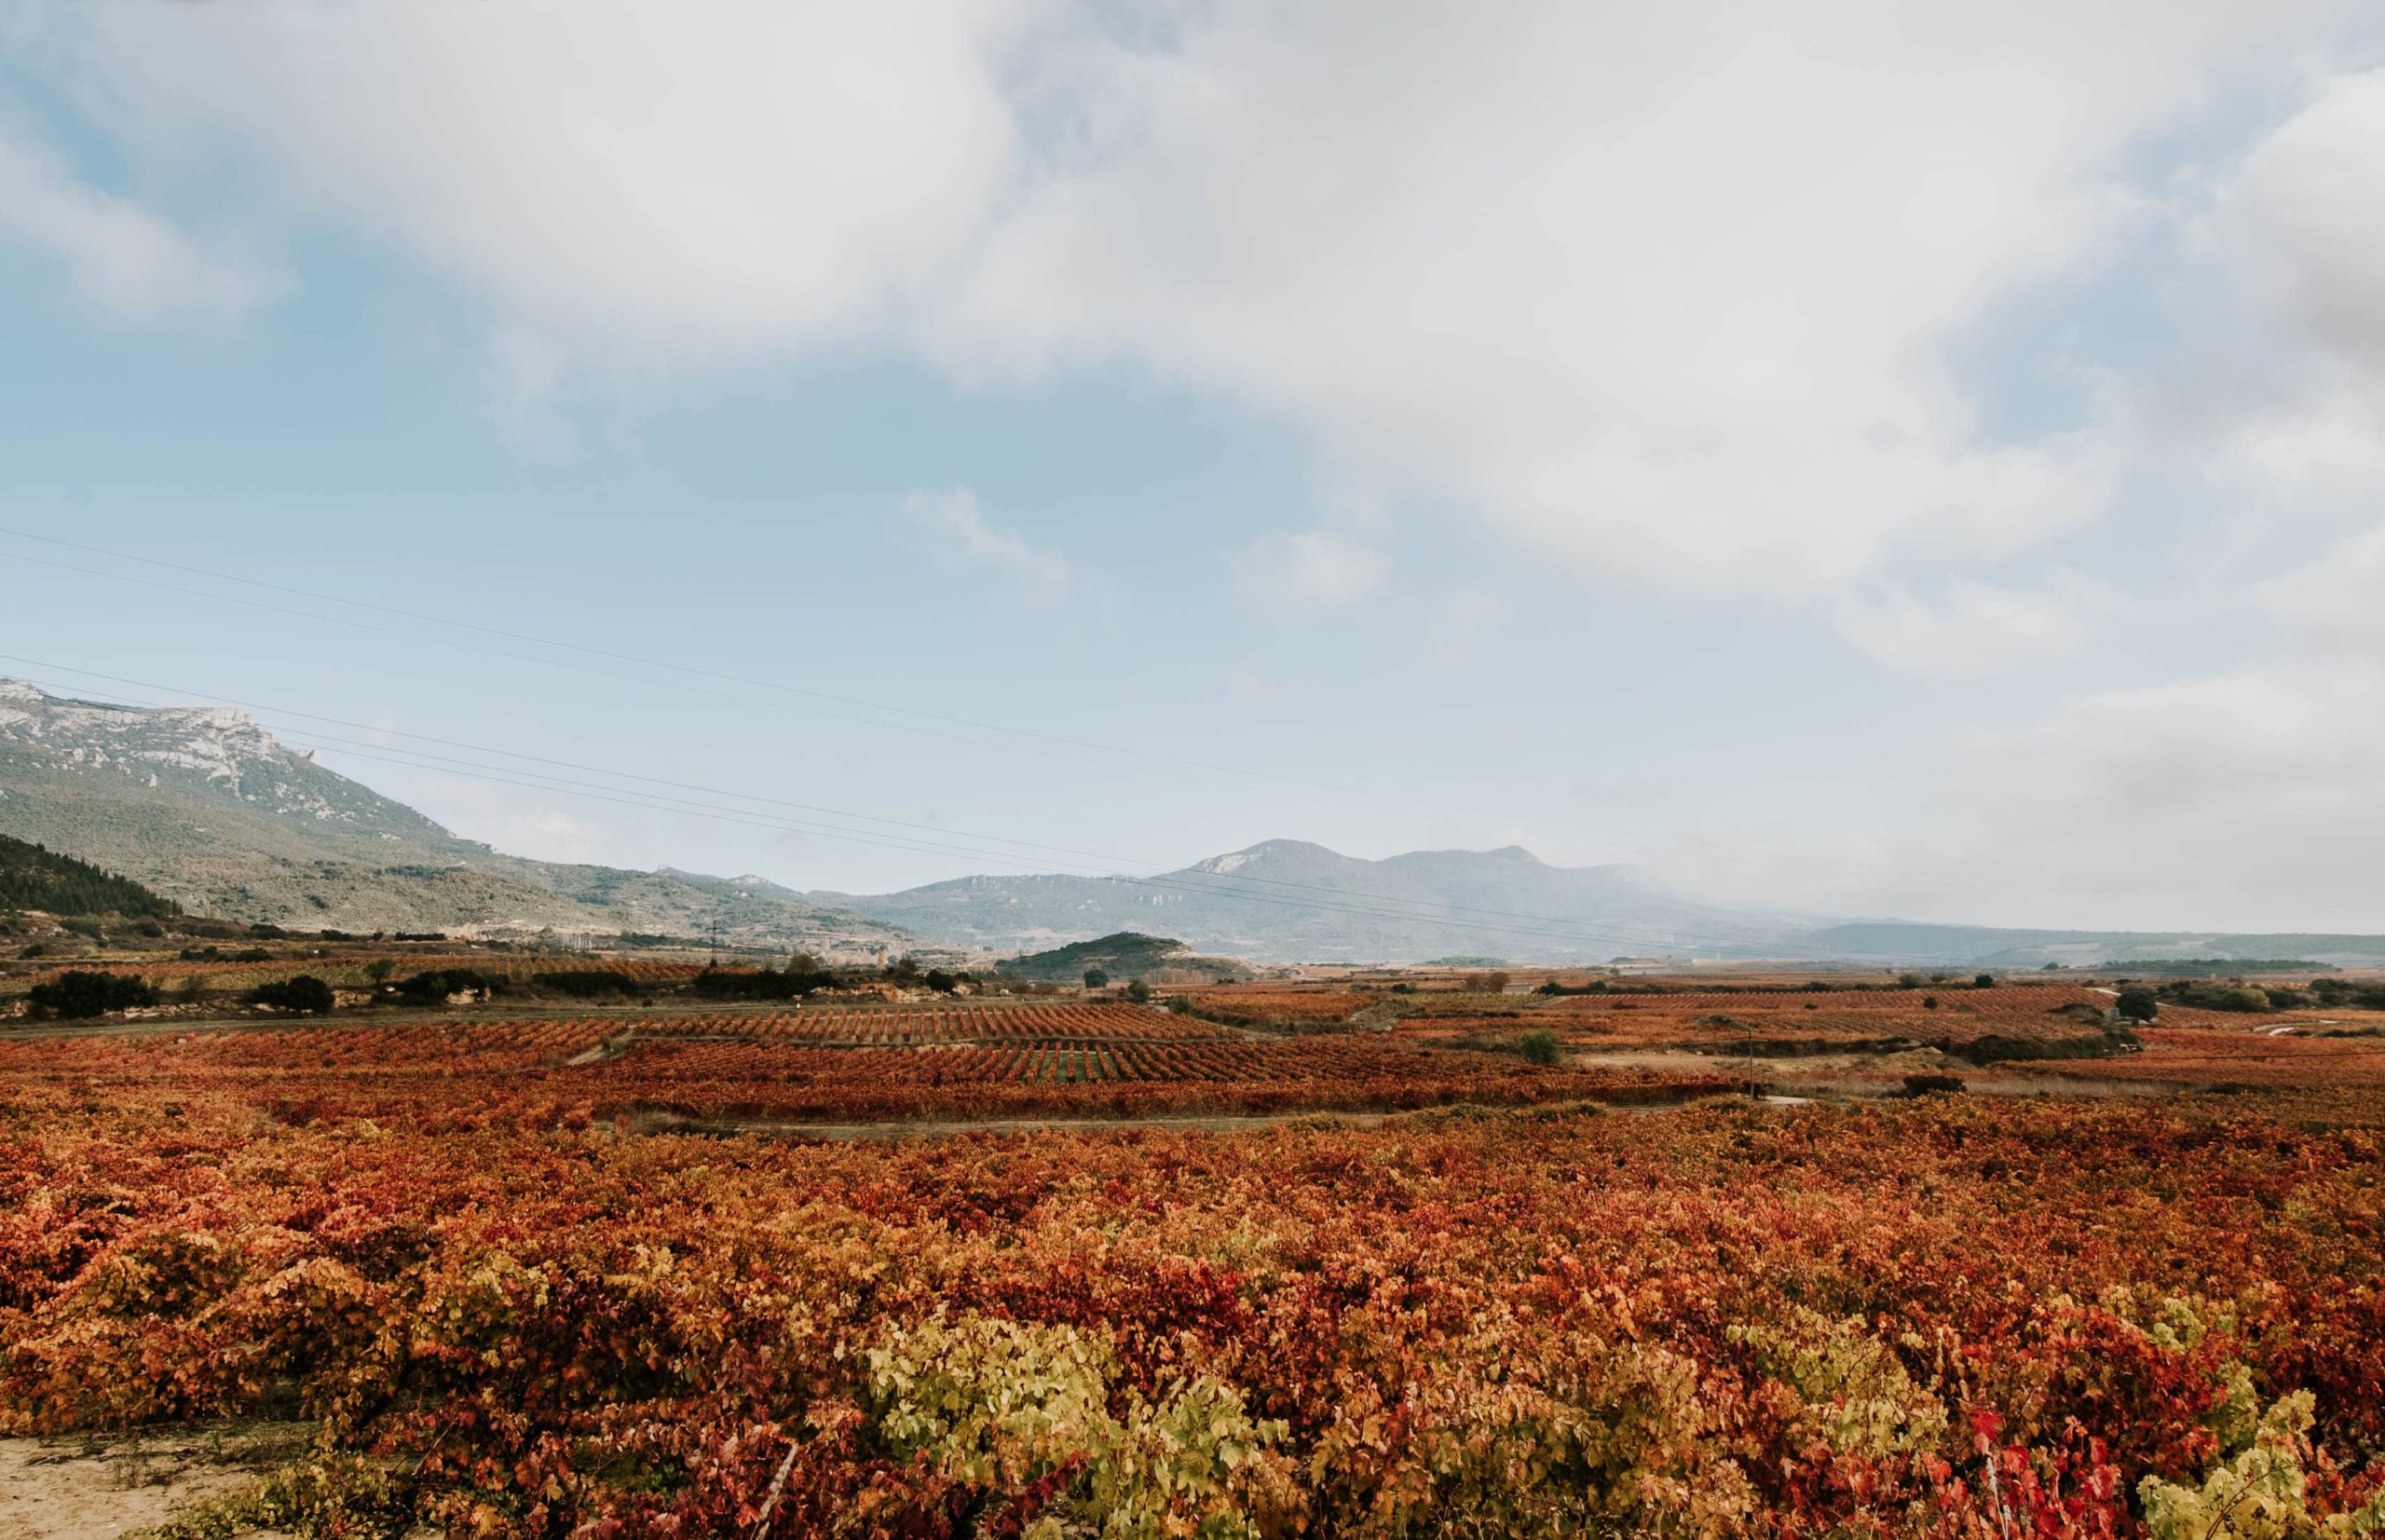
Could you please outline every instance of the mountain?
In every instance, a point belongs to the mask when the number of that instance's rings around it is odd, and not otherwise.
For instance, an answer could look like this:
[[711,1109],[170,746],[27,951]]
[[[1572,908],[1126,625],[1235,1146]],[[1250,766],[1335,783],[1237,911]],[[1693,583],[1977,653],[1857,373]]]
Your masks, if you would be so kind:
[[1156,982],[1233,982],[1251,977],[1250,969],[1233,959],[1200,957],[1179,939],[1124,932],[1002,961],[1001,971],[1033,982],[1075,983],[1089,970],[1099,970],[1116,984],[1139,979]]
[[458,838],[431,820],[277,742],[242,712],[211,708],[140,708],[53,697],[29,685],[0,679],[0,833],[121,874],[193,911],[305,929],[439,931],[480,934],[708,935],[758,947],[801,949],[832,959],[912,950],[920,943],[1015,955],[1128,932],[1179,937],[1199,953],[1288,961],[1409,961],[1457,956],[1560,963],[1603,962],[1616,957],[1806,960],[1874,965],[2022,968],[2116,960],[2299,958],[2353,967],[2385,966],[2385,936],[2025,930],[1873,920],[1838,921],[1691,902],[1627,866],[1556,867],[1520,849],[1417,852],[1370,862],[1300,840],[1274,839],[1153,878],[970,877],[883,895],[797,892],[766,879],[536,862]]
[[130,918],[168,918],[178,911],[173,902],[134,881],[81,861],[48,851],[41,845],[0,836],[0,909],[30,909],[68,916],[116,914]]
[[196,911],[308,929],[438,931],[486,934],[540,932],[704,935],[717,923],[725,939],[758,947],[804,948],[827,957],[905,949],[911,939],[885,923],[822,906],[783,890],[683,874],[536,861],[501,854],[316,763],[310,754],[282,745],[244,713],[218,708],[140,708],[55,697],[25,683],[0,679],[0,831],[127,875]]
[[1122,931],[1164,932],[1202,951],[1254,960],[1321,961],[1424,961],[1460,958],[1544,962],[1603,962],[1620,956],[1823,961],[1855,965],[2037,968],[2051,962],[2088,966],[2117,959],[2296,957],[2355,967],[2385,965],[2385,936],[2026,930],[1879,920],[1841,921],[1691,902],[1627,866],[1553,867],[1521,849],[1417,852],[1370,862],[1302,841],[1277,838],[1147,879],[1061,876],[972,877],[877,896],[813,892],[809,899],[862,913],[946,945],[1013,951],[1046,947]]
[[1802,927],[1791,920],[1696,904],[1670,895],[1627,867],[1556,868],[1522,850],[1418,852],[1369,862],[1312,843],[1278,838],[1148,879],[1048,876],[963,878],[879,897],[813,892],[808,898],[866,915],[947,945],[1025,951],[1123,931],[1164,932],[1202,951],[1244,958],[1325,961],[1417,961],[1456,953],[1566,961],[1604,961],[1619,954],[1736,955],[1770,948]]

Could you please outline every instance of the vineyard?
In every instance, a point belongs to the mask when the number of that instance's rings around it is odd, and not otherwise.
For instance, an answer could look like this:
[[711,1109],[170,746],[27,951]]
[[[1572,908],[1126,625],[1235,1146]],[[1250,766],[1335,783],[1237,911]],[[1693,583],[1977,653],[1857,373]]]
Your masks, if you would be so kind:
[[[1849,1534],[2241,1540],[2385,1533],[2385,1044],[2372,1014],[2165,1012],[2128,1052],[1999,1065],[2006,1097],[1905,1093],[1924,1032],[2048,1041],[2104,1031],[2100,992],[2036,984],[1971,991],[1676,991],[1497,1001],[1461,992],[1335,1029],[1330,998],[1290,1035],[1107,1000],[1055,997],[470,1017],[200,1023],[0,1034],[0,1435],[263,1419],[312,1431],[293,1464],[169,1533],[399,1537],[416,1526],[511,1540],[747,1536]],[[1839,1043],[1827,1086],[1801,1065],[1677,1050],[1734,1036]],[[1748,1072],[1829,1103],[1770,1106],[1743,1096]],[[1553,1063],[1494,1048],[1531,1030],[1562,1036]],[[846,1141],[863,1124],[914,1137]]]
[[1401,1110],[1459,1103],[1545,1103],[1574,1099],[1674,1100],[1736,1089],[1740,1082],[1721,1074],[1529,1067],[1511,1057],[1437,1051],[1368,1038],[1257,1043],[1213,1026],[1129,1005],[1029,1004],[1008,1006],[690,1014],[686,1015],[256,1029],[0,1042],[0,1080],[98,1088],[170,1086],[246,1098],[279,1117],[368,1116],[397,1124],[443,1127],[517,1119],[528,1109],[579,1108],[602,1119],[658,1112],[708,1120],[863,1122],[1048,1116],[1248,1115],[1311,1110]]
[[[598,1120],[411,1133],[333,1109],[298,1125],[201,1082],[81,1083],[11,1072],[0,1126],[0,1423],[17,1432],[258,1415],[316,1419],[317,1448],[238,1510],[293,1532],[393,1534],[417,1521],[485,1535],[1144,1533],[1374,1535],[1622,1533],[2220,1536],[2364,1532],[2385,1479],[2385,1148],[2374,1124],[2308,1129],[2244,1111],[1932,1099],[1846,1111],[1722,1106],[1648,1116],[1443,1114],[1370,1130],[1291,1124],[1259,1133],[1127,1132],[851,1145],[620,1137]],[[2253,1481],[2307,1527],[2242,1529],[2218,1522]]]

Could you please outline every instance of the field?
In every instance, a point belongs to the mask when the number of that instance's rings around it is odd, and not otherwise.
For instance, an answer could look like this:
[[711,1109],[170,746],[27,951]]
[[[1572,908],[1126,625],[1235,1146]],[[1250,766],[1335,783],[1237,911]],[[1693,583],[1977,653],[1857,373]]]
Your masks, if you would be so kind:
[[[1081,997],[836,1005],[148,1023],[0,1036],[0,1433],[267,1425],[300,1429],[291,1463],[173,1532],[561,1536],[1512,1534],[2314,1535],[2385,1520],[2385,1050],[2364,1013],[2170,1013],[2111,1047],[2096,989],[2034,983],[1975,990],[1652,989],[1561,998],[1336,989],[1247,1013],[1282,1029]],[[1905,1095],[1913,1071],[1974,1082],[1973,1095]],[[1554,1064],[1513,1051],[1537,1030],[1560,1041]]]

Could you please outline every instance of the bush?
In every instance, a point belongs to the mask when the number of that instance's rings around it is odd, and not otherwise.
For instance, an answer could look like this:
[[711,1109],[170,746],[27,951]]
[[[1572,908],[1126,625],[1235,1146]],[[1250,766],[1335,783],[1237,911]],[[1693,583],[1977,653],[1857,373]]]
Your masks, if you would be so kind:
[[504,992],[504,981],[472,969],[452,968],[426,971],[408,977],[398,986],[398,993],[411,1004],[443,1004],[449,997],[458,994],[475,994],[486,999]]
[[1909,1097],[1920,1097],[1925,1095],[1963,1093],[1967,1091],[1967,1083],[1958,1076],[1942,1073],[1921,1072],[1906,1074],[1903,1078],[1904,1090]]
[[1557,1064],[1560,1059],[1560,1043],[1556,1033],[1547,1029],[1537,1029],[1523,1033],[1519,1042],[1519,1051],[1525,1061],[1535,1065],[1549,1066]]
[[156,1004],[158,998],[157,990],[143,978],[92,971],[72,971],[50,982],[33,987],[28,995],[33,1008],[66,1018],[91,1018],[115,1011]]
[[2142,988],[2122,989],[2117,999],[2116,1007],[2120,1017],[2127,1020],[2150,1021],[2159,1014],[2159,998],[2153,990]]
[[334,1008],[335,998],[332,988],[322,978],[310,974],[299,974],[288,979],[262,984],[251,990],[248,997],[252,1003],[309,1015],[327,1014]]
[[1994,973],[1983,972],[1974,976],[1973,987],[1977,988],[1987,988],[1996,987],[1997,981]]
[[1924,996],[1920,1002],[1924,1009],[1934,1010],[1939,1007],[1939,1002],[1935,994]]
[[1129,982],[1125,991],[1128,1001],[1138,1004],[1147,1004],[1152,997],[1152,991],[1150,985],[1142,979],[1136,979]]
[[802,973],[791,968],[784,970],[726,971],[709,967],[692,982],[695,992],[716,998],[760,1000],[787,1000],[800,998],[837,982],[828,973]]
[[2240,984],[2219,984],[2197,981],[2182,980],[2163,984],[2153,991],[2160,1000],[2194,1008],[2238,1013],[2265,1013],[2273,1008],[2269,995],[2261,989]]
[[2385,1010],[2385,984],[2354,982],[2337,978],[2322,977],[2312,980],[2309,991],[2323,1004],[2329,1008],[2352,1008]]
[[1110,976],[1105,970],[1097,967],[1085,970],[1083,975],[1083,983],[1087,989],[1099,989],[1107,987],[1110,981]]

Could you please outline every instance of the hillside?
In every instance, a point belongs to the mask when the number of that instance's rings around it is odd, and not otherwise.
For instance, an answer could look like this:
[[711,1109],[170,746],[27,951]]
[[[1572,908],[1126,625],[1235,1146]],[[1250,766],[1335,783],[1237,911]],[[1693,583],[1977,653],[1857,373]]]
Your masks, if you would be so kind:
[[903,950],[910,939],[890,925],[789,895],[684,874],[530,861],[470,840],[281,744],[241,712],[210,708],[140,708],[53,697],[27,684],[0,680],[0,832],[124,874],[192,910],[302,928],[436,930],[468,934],[533,933],[705,934],[716,922],[729,941],[770,948],[798,947],[827,956]]
[[0,835],[0,909],[34,909],[61,915],[118,914],[129,918],[166,918],[178,912],[178,905],[137,882],[85,862],[49,851],[40,845]]
[[1089,970],[1100,970],[1114,983],[1136,981],[1231,983],[1251,976],[1248,967],[1232,959],[1202,957],[1179,940],[1128,931],[1003,961],[999,966],[1003,973],[1039,983],[1077,983]]

